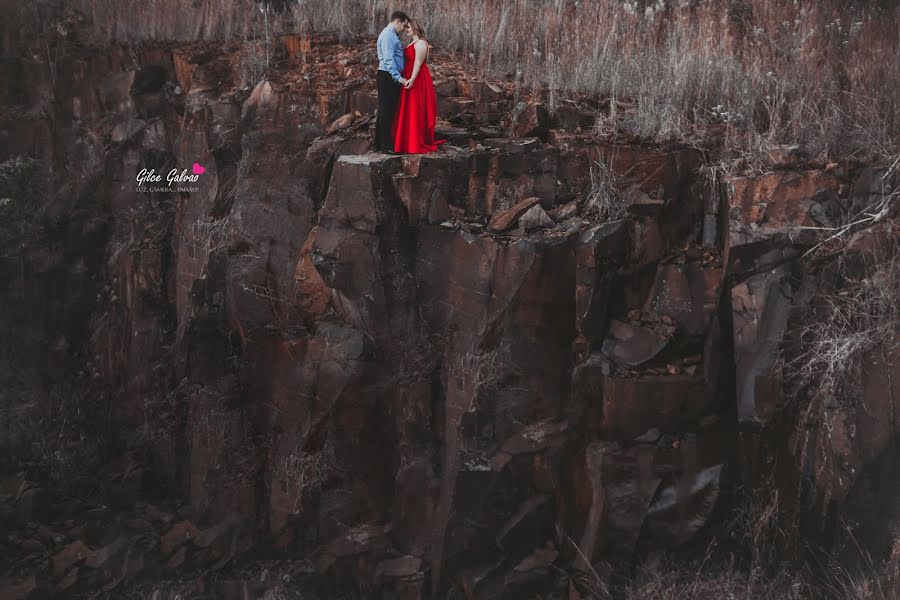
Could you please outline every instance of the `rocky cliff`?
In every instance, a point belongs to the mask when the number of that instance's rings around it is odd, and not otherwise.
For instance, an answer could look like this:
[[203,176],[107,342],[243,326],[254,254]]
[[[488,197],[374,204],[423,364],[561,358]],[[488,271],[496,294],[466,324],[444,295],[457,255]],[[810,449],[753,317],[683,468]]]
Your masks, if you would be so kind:
[[[773,148],[766,170],[724,169],[715,147],[660,147],[591,131],[608,106],[571,102],[551,110],[502,82],[482,81],[451,64],[436,65],[441,135],[451,141],[444,152],[419,157],[369,153],[374,96],[369,54],[328,40],[287,37],[262,83],[246,84],[237,46],[82,48],[48,69],[43,55],[5,62],[0,187],[3,224],[4,419],[3,550],[9,597],[68,597],[191,572],[180,597],[255,598],[264,588],[302,582],[304,597],[436,598],[455,588],[466,598],[587,597],[663,548],[689,553],[698,541],[727,538],[727,511],[753,498],[777,502],[782,553],[807,543],[839,552],[841,521],[853,520],[855,535],[877,553],[889,548],[899,513],[895,445],[900,372],[890,292],[897,286],[896,165],[815,162],[796,148]],[[843,305],[869,310],[855,354],[818,344]],[[282,566],[248,576],[241,566],[258,559]]]

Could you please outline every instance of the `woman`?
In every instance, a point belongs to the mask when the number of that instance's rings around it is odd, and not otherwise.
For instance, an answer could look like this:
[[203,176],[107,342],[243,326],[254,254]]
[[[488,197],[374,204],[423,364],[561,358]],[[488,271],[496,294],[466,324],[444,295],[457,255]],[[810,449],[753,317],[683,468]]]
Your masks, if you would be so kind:
[[395,152],[417,154],[434,152],[445,140],[434,140],[434,134],[437,112],[435,91],[432,78],[426,63],[430,53],[431,45],[427,42],[421,23],[411,18],[406,26],[406,32],[413,40],[404,50],[404,69],[402,75],[407,81],[401,92],[393,129]]

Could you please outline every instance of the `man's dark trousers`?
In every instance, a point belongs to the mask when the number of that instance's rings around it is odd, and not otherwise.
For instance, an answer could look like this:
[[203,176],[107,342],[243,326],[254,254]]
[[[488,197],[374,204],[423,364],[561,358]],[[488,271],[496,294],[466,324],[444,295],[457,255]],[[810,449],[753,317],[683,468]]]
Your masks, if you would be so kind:
[[394,142],[391,133],[394,118],[399,100],[401,88],[400,84],[394,81],[391,75],[387,71],[377,70],[377,79],[378,104],[375,133],[375,151],[393,151]]

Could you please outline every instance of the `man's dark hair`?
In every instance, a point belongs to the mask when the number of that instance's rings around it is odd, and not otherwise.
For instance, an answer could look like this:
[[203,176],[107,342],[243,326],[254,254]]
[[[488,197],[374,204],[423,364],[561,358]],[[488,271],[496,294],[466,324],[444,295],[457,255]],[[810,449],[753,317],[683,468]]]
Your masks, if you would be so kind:
[[390,17],[389,22],[392,22],[396,20],[405,21],[409,21],[409,18],[407,14],[401,11],[394,11]]

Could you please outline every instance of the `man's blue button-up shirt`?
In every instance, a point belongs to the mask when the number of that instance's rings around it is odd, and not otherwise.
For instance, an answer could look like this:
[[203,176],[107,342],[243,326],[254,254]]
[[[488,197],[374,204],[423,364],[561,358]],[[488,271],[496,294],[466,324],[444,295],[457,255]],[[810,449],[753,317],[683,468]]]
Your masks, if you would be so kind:
[[392,25],[387,25],[379,35],[377,41],[377,49],[379,61],[379,69],[390,73],[394,81],[399,81],[404,64],[404,49],[400,39]]

